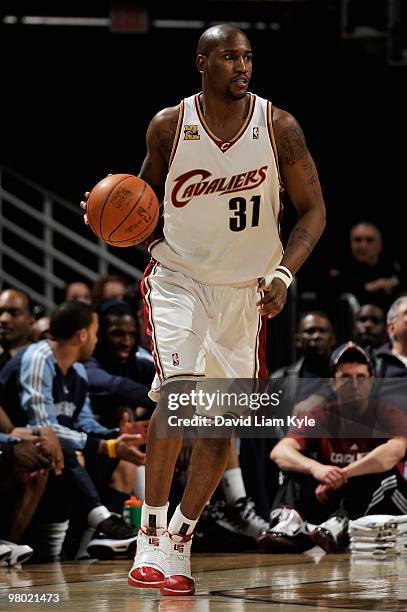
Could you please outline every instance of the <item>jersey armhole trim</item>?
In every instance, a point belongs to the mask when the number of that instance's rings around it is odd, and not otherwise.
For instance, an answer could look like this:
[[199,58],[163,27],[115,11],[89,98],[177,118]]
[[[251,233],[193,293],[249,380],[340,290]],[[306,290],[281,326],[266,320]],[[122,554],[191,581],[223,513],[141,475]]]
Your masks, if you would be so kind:
[[184,112],[184,100],[182,100],[180,104],[180,109],[179,109],[177,125],[176,131],[171,152],[169,160],[168,168],[170,168],[178,146],[181,130],[181,126],[183,122]]
[[275,159],[278,176],[280,193],[285,190],[280,171],[278,154],[273,128],[273,119],[272,121],[273,113],[273,106],[271,102],[267,100],[267,122],[268,132]]

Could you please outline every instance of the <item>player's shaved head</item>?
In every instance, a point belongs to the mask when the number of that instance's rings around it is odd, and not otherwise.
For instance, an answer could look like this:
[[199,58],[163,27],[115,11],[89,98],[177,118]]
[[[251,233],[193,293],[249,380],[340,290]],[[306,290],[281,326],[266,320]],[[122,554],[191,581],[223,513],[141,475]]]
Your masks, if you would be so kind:
[[213,49],[221,45],[224,45],[238,35],[242,36],[246,39],[248,47],[250,48],[250,44],[246,35],[238,28],[229,24],[220,24],[212,27],[203,32],[198,42],[197,55],[204,55],[208,56]]

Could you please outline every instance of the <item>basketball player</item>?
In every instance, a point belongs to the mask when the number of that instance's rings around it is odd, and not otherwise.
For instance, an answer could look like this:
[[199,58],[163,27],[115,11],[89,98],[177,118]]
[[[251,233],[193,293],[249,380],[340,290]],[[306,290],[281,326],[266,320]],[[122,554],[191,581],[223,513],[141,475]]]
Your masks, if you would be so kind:
[[[300,127],[293,116],[248,91],[252,68],[251,47],[245,33],[227,24],[210,27],[199,40],[196,64],[202,76],[202,92],[158,113],[152,120],[147,131],[147,153],[140,175],[163,200],[163,237],[155,237],[150,246],[152,260],[146,271],[142,284],[157,372],[152,391],[158,400],[161,388],[174,378],[199,381],[200,377],[217,378],[252,378],[266,375],[259,349],[264,345],[264,317],[274,317],[283,309],[291,279],[312,251],[325,226],[325,209],[317,172]],[[167,502],[175,464],[183,439],[157,437],[156,433],[159,414],[165,408],[160,401],[149,425],[146,466],[146,495],[134,564],[129,575],[129,584],[136,587],[158,588],[166,595],[193,595],[195,587],[190,568],[190,550],[193,531],[201,512],[220,481],[229,457],[230,438],[198,438],[191,456],[191,473],[181,502],[168,524],[167,519]],[[298,219],[291,233],[284,254],[279,235],[280,198],[283,188],[287,191],[298,212]]]

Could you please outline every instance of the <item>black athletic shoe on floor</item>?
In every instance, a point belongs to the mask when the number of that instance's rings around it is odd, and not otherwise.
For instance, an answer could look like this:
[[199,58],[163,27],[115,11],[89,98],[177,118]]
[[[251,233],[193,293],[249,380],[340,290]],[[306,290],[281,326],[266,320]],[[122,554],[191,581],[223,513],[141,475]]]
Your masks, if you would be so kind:
[[307,525],[302,519],[296,510],[287,508],[280,508],[272,511],[270,516],[271,522],[271,528],[263,532],[257,540],[257,543],[260,549],[268,553],[301,553],[312,548],[314,546],[307,529]]
[[268,529],[269,525],[265,520],[256,513],[254,503],[249,497],[245,497],[238,500],[232,505],[225,508],[225,516],[233,530],[239,535],[251,537],[255,539],[264,531]]
[[334,516],[318,526],[309,534],[314,544],[319,546],[328,553],[341,551],[347,548],[349,543],[348,526],[349,521],[346,517]]
[[133,528],[128,526],[122,518],[113,514],[100,523],[96,529],[95,533],[87,548],[87,551],[91,558],[106,559],[112,559],[118,554],[125,555],[130,558],[134,556],[137,538],[138,529]]

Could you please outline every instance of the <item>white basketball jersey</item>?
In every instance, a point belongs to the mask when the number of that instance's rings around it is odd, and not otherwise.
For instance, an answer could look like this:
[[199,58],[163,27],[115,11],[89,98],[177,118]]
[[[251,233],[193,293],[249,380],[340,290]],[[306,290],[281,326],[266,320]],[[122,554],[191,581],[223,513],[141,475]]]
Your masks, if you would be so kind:
[[169,269],[181,272],[203,284],[240,286],[253,283],[274,269],[281,260],[283,252],[279,234],[280,198],[280,183],[271,122],[272,109],[271,102],[251,94],[249,112],[243,126],[230,142],[221,142],[209,129],[200,109],[199,94],[185,99],[181,104],[177,130],[165,185],[163,239],[152,243],[150,249],[152,257]]

